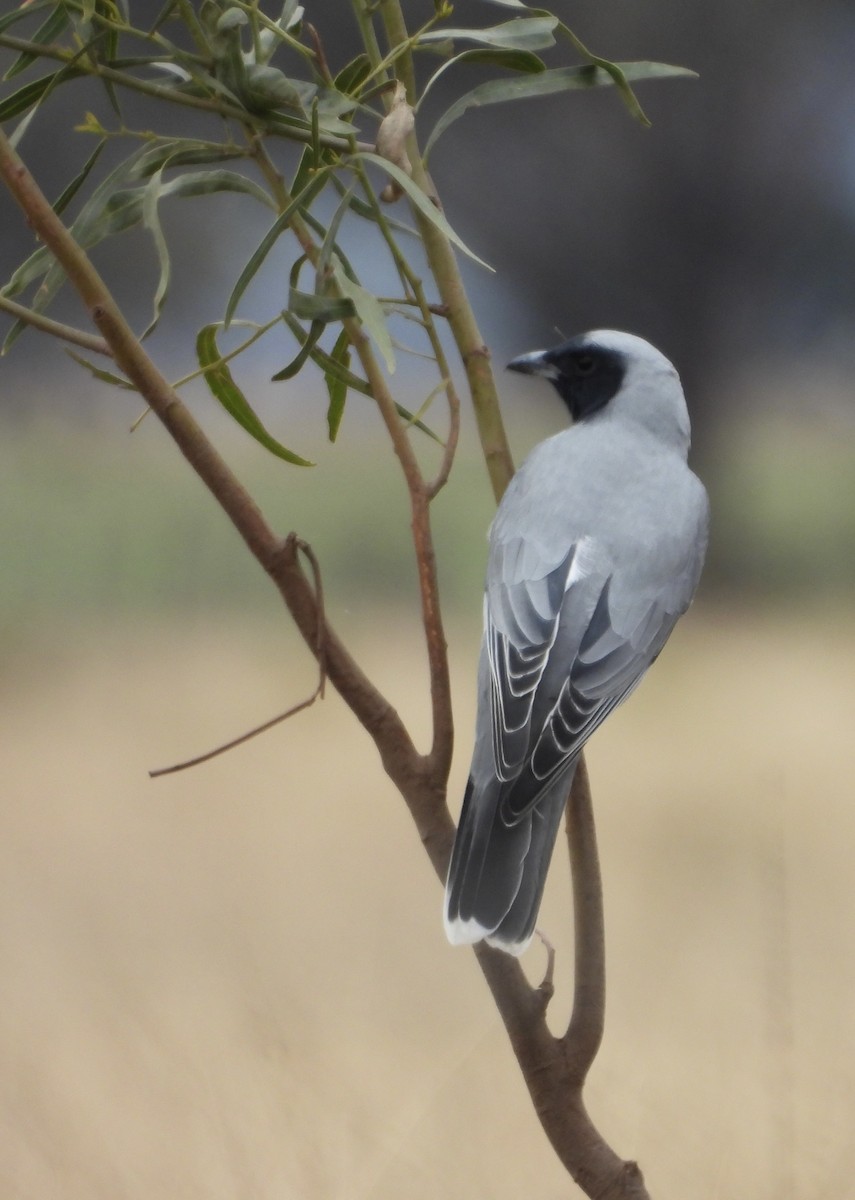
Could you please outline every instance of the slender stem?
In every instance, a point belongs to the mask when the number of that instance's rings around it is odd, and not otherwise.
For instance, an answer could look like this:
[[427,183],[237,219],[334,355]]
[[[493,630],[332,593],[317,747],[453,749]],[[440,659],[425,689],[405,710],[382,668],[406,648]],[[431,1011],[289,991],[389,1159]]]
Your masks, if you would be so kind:
[[[485,461],[496,500],[500,499],[513,474],[513,462],[502,418],[489,354],[464,288],[452,246],[442,232],[415,210],[414,215],[431,269],[447,313],[447,318],[466,373]],[[390,44],[401,44],[408,35],[399,0],[383,0],[382,13]],[[408,154],[413,170],[413,181],[428,195],[436,194],[422,160],[414,132],[408,136]],[[408,61],[405,53],[401,62]]]
[[448,480],[459,440],[460,414],[460,403],[446,357],[421,280],[415,273],[394,237],[373,189],[370,187],[364,167],[360,162],[354,169],[361,183],[368,202],[373,211],[375,220],[386,243],[404,288],[409,291],[421,314],[421,322],[429,340],[433,360],[441,377],[449,408],[449,432],[442,461],[435,479],[427,487],[428,500],[432,500]]
[[78,346],[91,352],[111,357],[111,350],[104,340],[92,334],[58,322],[0,295],[0,309],[20,320],[50,335]]
[[[360,362],[364,375],[388,432],[405,479],[410,499],[412,534],[416,556],[429,667],[433,725],[432,746],[426,759],[431,776],[443,789],[450,769],[453,746],[453,725],[449,665],[439,597],[438,576],[430,522],[429,508],[433,485],[426,484],[389,387],[367,335],[357,318],[345,318],[343,327]],[[273,163],[260,139],[254,139],[254,155],[275,196],[281,212],[290,207],[292,198],[285,182]],[[309,261],[316,266],[321,252],[306,223],[296,212],[291,221],[291,227]],[[453,421],[451,441],[456,445],[456,432]]]
[[382,59],[382,52],[380,48],[371,14],[367,10],[366,0],[351,0],[351,6],[353,10],[363,44],[373,72],[376,71]]
[[[390,47],[394,51],[399,49],[399,55],[396,60],[397,76],[405,85],[409,102],[415,105],[416,97],[416,86],[411,47],[412,41],[407,28],[400,5],[396,0],[381,0],[382,17]],[[423,28],[426,30],[436,23],[436,16]]]

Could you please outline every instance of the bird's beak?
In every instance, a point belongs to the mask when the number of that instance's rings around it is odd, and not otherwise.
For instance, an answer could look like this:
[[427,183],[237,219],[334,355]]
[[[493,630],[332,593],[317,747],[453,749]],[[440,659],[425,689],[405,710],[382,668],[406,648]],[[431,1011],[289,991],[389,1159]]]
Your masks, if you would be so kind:
[[555,365],[547,359],[547,351],[534,351],[517,357],[507,364],[507,369],[523,374],[543,376],[549,379],[555,379],[558,373]]

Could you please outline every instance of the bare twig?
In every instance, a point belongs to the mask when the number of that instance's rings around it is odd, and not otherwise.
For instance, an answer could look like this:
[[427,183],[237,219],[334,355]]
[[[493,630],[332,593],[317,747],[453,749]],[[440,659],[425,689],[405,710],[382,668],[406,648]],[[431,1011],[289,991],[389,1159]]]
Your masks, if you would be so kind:
[[76,345],[93,353],[97,353],[112,358],[111,351],[104,339],[53,320],[10,299],[0,296],[0,309],[20,320],[52,336]]
[[322,697],[324,677],[322,673],[314,690],[309,697],[260,725],[213,749],[190,759],[162,768],[152,769],[148,773],[152,779],[182,771],[209,761],[243,744],[312,706],[316,700]]
[[170,766],[149,771],[149,777],[154,778],[184,770],[206,762],[243,744],[310,707],[325,695],[326,667],[325,636],[326,628],[322,581],[319,563],[310,545],[292,533],[296,546],[308,559],[312,568],[318,612],[315,652],[319,670],[318,681],[314,690],[308,698],[251,730],[203,754]]

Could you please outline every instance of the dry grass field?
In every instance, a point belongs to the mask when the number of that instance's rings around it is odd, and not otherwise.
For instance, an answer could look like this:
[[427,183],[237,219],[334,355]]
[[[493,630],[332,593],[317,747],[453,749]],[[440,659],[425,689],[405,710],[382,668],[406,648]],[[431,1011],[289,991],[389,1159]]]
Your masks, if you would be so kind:
[[[285,630],[228,622],[175,622],[59,631],[5,651],[2,691],[0,1196],[14,1200],[393,1200],[550,1199],[575,1194],[538,1127],[472,955],[444,944],[439,888],[371,745],[335,697],[218,762],[153,782],[147,770],[205,749],[300,699],[314,683],[306,655]],[[590,1112],[620,1153],[640,1160],[653,1194],[663,1200],[838,1200],[852,1193],[855,1090],[855,808],[852,797],[855,623],[835,612],[778,615],[694,609],[644,687],[597,738],[590,752],[606,887],[610,990],[606,1040],[589,1085]],[[414,722],[423,728],[422,658],[414,630],[398,615],[377,631],[352,630],[362,660]],[[566,1019],[571,955],[565,863],[555,861],[542,923],[558,946],[560,980],[551,1016],[557,1028]],[[458,708],[457,795],[466,772],[477,633],[470,628],[451,637]],[[525,961],[534,976],[543,966],[535,947]]]

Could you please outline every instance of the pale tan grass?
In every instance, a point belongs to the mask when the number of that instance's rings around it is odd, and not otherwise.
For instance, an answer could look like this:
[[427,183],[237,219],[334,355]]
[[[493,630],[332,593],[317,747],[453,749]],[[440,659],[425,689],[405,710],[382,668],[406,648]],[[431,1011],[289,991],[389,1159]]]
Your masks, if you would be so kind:
[[[0,838],[0,962],[0,1196],[44,1200],[299,1198],[310,1200],[564,1197],[573,1191],[540,1132],[471,954],[445,946],[440,923],[440,890],[373,748],[335,696],[235,753],[183,775],[149,782],[146,769],[197,753],[310,693],[315,676],[304,650],[277,629],[250,630],[235,623],[112,629],[19,651],[2,688],[3,798]],[[610,986],[606,1041],[590,1082],[590,1111],[621,1153],[641,1160],[653,1195],[691,1200],[816,1200],[847,1195],[855,1161],[850,1135],[855,1076],[855,936],[852,696],[855,623],[832,614],[778,616],[695,610],[639,693],[596,739],[590,753],[605,876]],[[424,731],[423,663],[415,626],[391,615],[375,633],[352,623],[363,661]],[[571,964],[566,866],[558,853],[541,919],[559,953],[555,1027],[566,1018]],[[467,764],[477,630],[451,631],[459,718],[454,794],[462,790]],[[527,959],[534,975],[542,966],[536,948]]]

